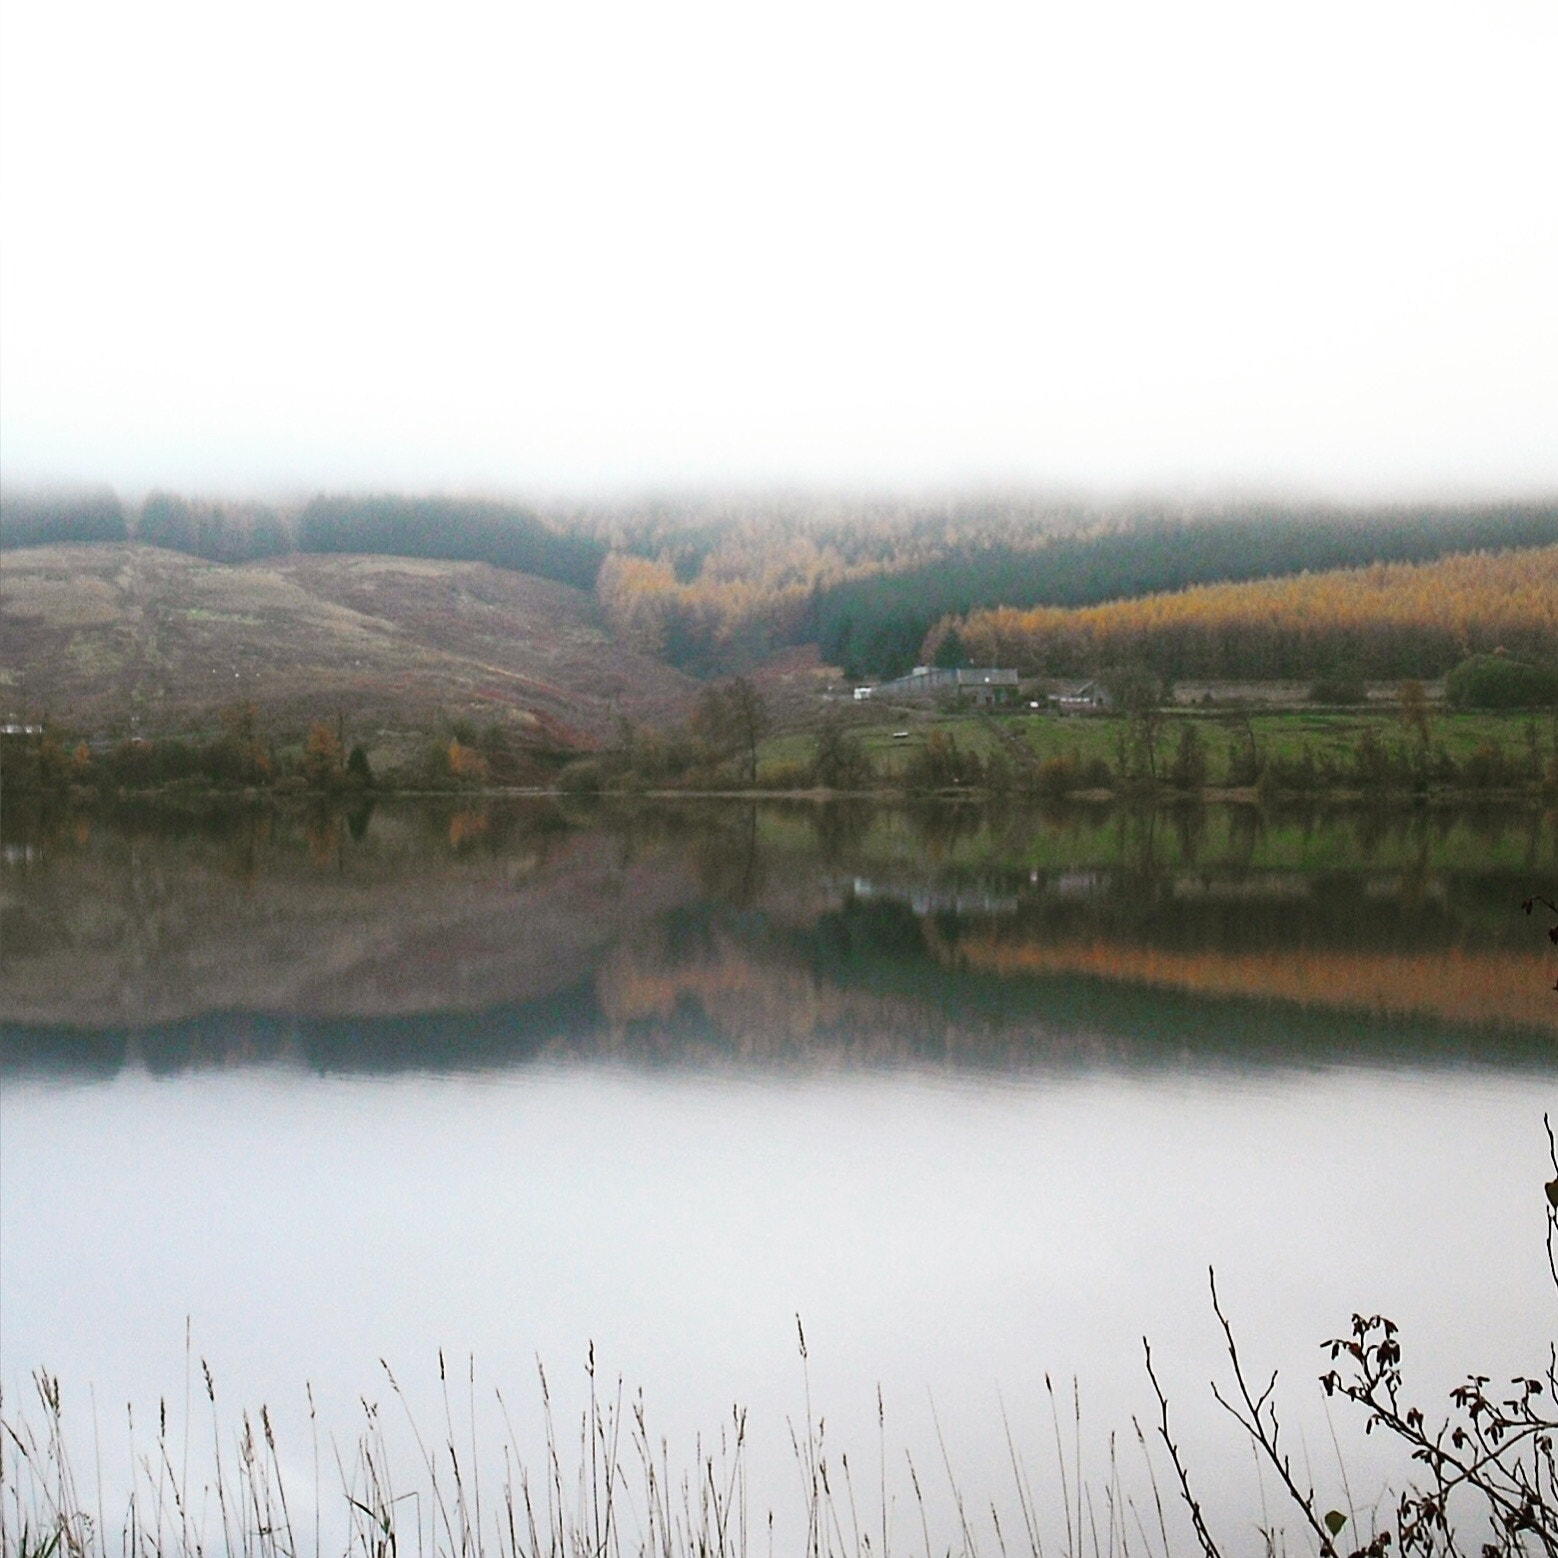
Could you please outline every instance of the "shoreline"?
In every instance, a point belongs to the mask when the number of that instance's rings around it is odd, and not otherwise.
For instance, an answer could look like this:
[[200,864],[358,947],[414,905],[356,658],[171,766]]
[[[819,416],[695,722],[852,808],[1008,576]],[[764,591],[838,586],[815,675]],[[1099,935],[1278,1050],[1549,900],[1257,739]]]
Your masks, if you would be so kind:
[[1143,807],[1285,805],[1319,803],[1415,810],[1483,804],[1523,804],[1534,808],[1558,806],[1558,795],[1548,788],[1507,786],[1485,788],[1367,789],[1356,785],[1299,789],[1276,786],[1208,786],[1195,790],[1160,786],[1093,787],[1054,793],[1016,786],[1002,789],[975,786],[926,789],[880,785],[856,789],[822,787],[607,787],[585,790],[563,786],[486,785],[455,788],[385,785],[360,788],[241,787],[192,786],[176,781],[162,785],[109,791],[91,786],[0,788],[0,802],[105,805],[143,803],[178,803],[268,805],[321,802],[344,807],[385,800],[425,802],[444,801],[562,800],[571,802],[632,801],[676,802],[693,800],[827,804],[846,801],[891,804],[930,802],[982,805],[1073,805]]

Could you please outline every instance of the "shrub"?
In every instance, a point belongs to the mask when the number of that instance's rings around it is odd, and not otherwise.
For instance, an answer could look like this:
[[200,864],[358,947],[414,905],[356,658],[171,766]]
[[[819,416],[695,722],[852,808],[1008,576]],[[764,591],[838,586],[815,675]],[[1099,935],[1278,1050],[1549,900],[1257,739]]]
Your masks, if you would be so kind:
[[1370,728],[1361,732],[1354,747],[1352,758],[1352,775],[1359,785],[1368,789],[1381,789],[1406,783],[1409,777],[1409,769],[1399,755],[1388,748],[1376,730]]
[[1453,706],[1464,708],[1494,708],[1543,707],[1558,704],[1558,670],[1495,654],[1474,656],[1464,660],[1451,671],[1446,682],[1446,698]]
[[451,738],[447,750],[447,764],[449,774],[458,781],[471,784],[479,784],[485,782],[488,776],[488,765],[484,756],[472,745],[467,745],[456,736]]
[[713,765],[716,756],[696,742],[685,729],[677,728],[662,732],[643,727],[635,727],[624,732],[619,760],[630,784],[658,785],[680,780],[696,767]]
[[1307,742],[1296,756],[1284,754],[1273,757],[1262,769],[1258,782],[1263,789],[1308,793],[1318,789],[1322,776],[1322,769],[1311,746]]
[[1108,789],[1114,785],[1114,774],[1106,760],[1101,757],[1093,757],[1081,766],[1082,789]]
[[798,762],[773,762],[762,767],[756,779],[763,788],[777,790],[799,790],[811,786],[814,781],[812,765]]
[[1310,689],[1309,698],[1314,703],[1332,705],[1357,705],[1367,702],[1367,691],[1361,679],[1349,677],[1330,677],[1316,681]]
[[1510,787],[1519,783],[1521,777],[1516,764],[1509,759],[1501,743],[1495,740],[1481,742],[1461,765],[1460,776],[1463,783],[1469,787],[1480,789],[1494,789]]
[[1056,800],[1079,790],[1108,790],[1115,786],[1115,776],[1107,761],[1100,757],[1089,758],[1084,764],[1073,752],[1040,761],[1032,771],[1032,787],[1040,796]]
[[567,794],[597,794],[603,787],[605,778],[600,760],[591,758],[576,760],[566,765],[560,772],[557,778],[558,787]]
[[95,766],[97,774],[111,786],[132,790],[199,782],[222,788],[271,783],[275,770],[270,752],[255,739],[244,740],[230,730],[214,740],[199,745],[177,738],[133,739],[121,742]]
[[1034,787],[1040,795],[1051,798],[1062,798],[1075,790],[1083,787],[1079,765],[1074,755],[1067,755],[1046,759],[1039,763],[1034,772]]
[[913,757],[905,769],[905,782],[912,789],[937,790],[955,787],[976,787],[982,785],[985,777],[984,768],[977,755],[959,749],[955,736],[939,730],[932,730],[924,745]]

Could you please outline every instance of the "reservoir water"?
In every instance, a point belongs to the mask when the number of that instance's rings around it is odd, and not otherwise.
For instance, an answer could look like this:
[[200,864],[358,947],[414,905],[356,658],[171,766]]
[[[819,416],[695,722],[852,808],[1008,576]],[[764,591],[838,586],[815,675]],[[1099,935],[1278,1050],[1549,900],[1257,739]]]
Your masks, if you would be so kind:
[[[575,1502],[590,1384],[619,1422],[638,1530],[647,1521],[632,1406],[642,1390],[645,1444],[696,1505],[705,1461],[743,1408],[742,1470],[752,1551],[807,1546],[808,1466],[827,1461],[838,1550],[887,1547],[1000,1550],[995,1527],[1028,1551],[1027,1517],[1050,1552],[1192,1550],[1142,1357],[1146,1336],[1196,1492],[1229,1552],[1260,1551],[1259,1524],[1296,1526],[1208,1385],[1232,1383],[1208,1269],[1253,1378],[1278,1370],[1283,1432],[1322,1501],[1362,1523],[1412,1469],[1318,1388],[1322,1348],[1359,1310],[1400,1323],[1409,1395],[1436,1412],[1465,1372],[1502,1376],[1544,1367],[1557,1309],[1544,1246],[1545,1113],[1558,1107],[1558,1006],[1551,949],[1519,901],[1558,879],[1552,818],[1540,814],[1043,812],[695,803],[570,812],[542,801],[182,818],[5,815],[0,886],[0,1377],[6,1422],[41,1422],[33,1371],[58,1376],[77,1478],[108,1529],[170,1478],[193,1507],[264,1403],[304,1551],[342,1549],[343,1485],[361,1491],[360,1434],[381,1434],[399,1481],[402,1552],[447,1547],[419,1447],[452,1442],[487,1479],[486,1529],[517,1459],[547,1483],[547,1403],[562,1484]],[[205,1493],[206,1548],[224,1517]]]

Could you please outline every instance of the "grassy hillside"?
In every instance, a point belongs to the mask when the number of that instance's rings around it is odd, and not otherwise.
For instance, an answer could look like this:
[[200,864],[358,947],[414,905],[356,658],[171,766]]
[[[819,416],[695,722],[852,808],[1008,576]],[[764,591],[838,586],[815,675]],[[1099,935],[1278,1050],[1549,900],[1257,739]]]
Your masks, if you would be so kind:
[[589,593],[485,564],[373,557],[296,555],[230,567],[155,547],[110,545],[46,547],[8,553],[0,580],[0,713],[50,718],[86,732],[159,734],[209,728],[224,707],[250,700],[278,733],[343,714],[356,731],[424,729],[437,718],[496,721],[543,744],[589,744],[613,732],[619,715],[656,724],[685,715],[695,686],[677,672],[616,642]]

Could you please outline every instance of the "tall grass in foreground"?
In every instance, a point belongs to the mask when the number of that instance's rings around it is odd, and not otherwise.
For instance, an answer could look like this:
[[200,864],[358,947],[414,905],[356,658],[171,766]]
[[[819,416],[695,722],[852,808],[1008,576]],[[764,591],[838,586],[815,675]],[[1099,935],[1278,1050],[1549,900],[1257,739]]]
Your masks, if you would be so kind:
[[[494,1394],[506,1433],[478,1453],[474,1369],[453,1396],[443,1356],[439,1360],[442,1418],[434,1435],[424,1432],[388,1364],[381,1367],[404,1443],[393,1450],[380,1405],[365,1400],[354,1438],[322,1437],[311,1391],[308,1400],[313,1441],[310,1486],[290,1487],[270,1411],[224,1416],[211,1372],[202,1360],[205,1423],[172,1424],[164,1402],[147,1445],[128,1422],[134,1486],[110,1491],[104,1486],[98,1425],[93,1421],[93,1476],[81,1477],[68,1444],[60,1381],[41,1370],[32,1377],[34,1397],[15,1412],[0,1401],[0,1552],[20,1558],[86,1558],[227,1555],[237,1558],[434,1558],[745,1558],[782,1552],[812,1558],[928,1558],[945,1553],[1006,1558],[1161,1558],[1181,1549],[1178,1512],[1160,1492],[1146,1433],[1132,1425],[1150,1493],[1143,1503],[1126,1494],[1112,1436],[1106,1474],[1098,1485],[1084,1479],[1080,1399],[1050,1390],[1054,1483],[1043,1490],[1055,1530],[1042,1529],[1040,1491],[1008,1428],[1010,1505],[975,1509],[964,1498],[938,1427],[939,1466],[923,1467],[906,1451],[889,1453],[882,1395],[877,1398],[877,1445],[865,1461],[832,1450],[824,1419],[813,1413],[804,1334],[798,1329],[805,1390],[805,1420],[786,1425],[797,1480],[784,1507],[757,1509],[751,1494],[746,1412],[736,1407],[711,1441],[697,1440],[690,1462],[674,1463],[667,1441],[652,1432],[642,1394],[625,1402],[621,1382],[602,1392],[590,1351],[587,1401],[572,1431],[559,1429],[546,1372],[538,1366],[542,1431],[540,1455],[526,1463],[501,1390]],[[190,1474],[191,1436],[206,1437],[201,1471]],[[894,1485],[906,1475],[909,1496],[901,1505]]]
[[[1173,1554],[1393,1558],[1393,1554],[1480,1554],[1485,1558],[1558,1553],[1558,1488],[1552,1447],[1558,1420],[1529,1408],[1542,1383],[1524,1380],[1525,1399],[1500,1403],[1479,1376],[1453,1395],[1463,1421],[1438,1430],[1400,1400],[1399,1350],[1389,1321],[1354,1319],[1356,1372],[1321,1384],[1371,1410],[1370,1426],[1407,1446],[1426,1469],[1420,1485],[1345,1512],[1329,1508],[1295,1471],[1283,1447],[1270,1384],[1255,1396],[1213,1288],[1213,1305],[1226,1333],[1235,1389],[1212,1388],[1276,1483],[1220,1549],[1195,1493],[1200,1484],[1177,1444],[1149,1349],[1146,1364],[1160,1410],[1148,1432],[1131,1420],[1145,1494],[1128,1494],[1113,1434],[1102,1474],[1084,1471],[1082,1413],[1075,1383],[1067,1400],[1046,1378],[1053,1440],[1043,1487],[1005,1423],[1006,1495],[976,1508],[964,1496],[937,1422],[938,1466],[920,1466],[907,1450],[890,1457],[880,1390],[875,1451],[862,1463],[832,1449],[811,1399],[804,1333],[798,1331],[806,1389],[804,1419],[787,1424],[797,1482],[785,1507],[758,1510],[750,1493],[746,1412],[736,1407],[711,1441],[696,1440],[691,1460],[673,1463],[667,1441],[651,1431],[641,1393],[625,1404],[622,1384],[599,1390],[592,1347],[586,1366],[589,1391],[573,1432],[560,1431],[546,1374],[540,1366],[541,1453],[525,1461],[501,1391],[494,1393],[504,1432],[479,1444],[474,1367],[454,1395],[440,1354],[441,1421],[426,1435],[389,1366],[382,1365],[399,1445],[393,1445],[379,1404],[362,1399],[362,1420],[347,1441],[322,1435],[310,1390],[311,1469],[302,1488],[290,1484],[270,1411],[224,1416],[210,1369],[201,1361],[205,1422],[192,1422],[188,1403],[176,1429],[163,1402],[148,1445],[128,1419],[131,1486],[106,1489],[94,1408],[91,1485],[79,1476],[67,1439],[60,1381],[40,1370],[20,1413],[0,1402],[0,1553],[17,1558],[336,1558],[774,1558],[955,1558],[1169,1558]],[[191,1438],[205,1439],[200,1471],[190,1473]],[[1161,1484],[1153,1453],[1167,1461]]]
[[[493,1443],[480,1444],[474,1364],[468,1367],[459,1427],[443,1354],[439,1357],[441,1422],[430,1440],[387,1363],[383,1374],[412,1450],[392,1451],[379,1405],[366,1401],[354,1440],[322,1442],[310,1390],[311,1471],[306,1488],[290,1487],[269,1409],[224,1421],[210,1367],[200,1362],[209,1421],[209,1458],[191,1475],[191,1355],[188,1351],[182,1429],[171,1435],[164,1401],[148,1448],[140,1448],[129,1416],[130,1487],[113,1495],[105,1488],[95,1407],[91,1490],[83,1487],[67,1440],[61,1382],[40,1369],[21,1412],[0,1398],[0,1553],[7,1558],[304,1558],[741,1558],[778,1552],[798,1558],[1015,1558],[1168,1558],[1176,1552],[1223,1558],[1197,1495],[1197,1473],[1177,1441],[1149,1347],[1144,1362],[1160,1411],[1149,1435],[1132,1419],[1149,1495],[1128,1495],[1111,1434],[1105,1475],[1084,1477],[1080,1396],[1074,1385],[1068,1411],[1047,1378],[1055,1476],[1041,1504],[1028,1463],[1006,1423],[1007,1503],[975,1507],[963,1496],[937,1420],[938,1467],[919,1467],[907,1450],[890,1477],[885,1412],[878,1391],[876,1454],[864,1465],[830,1449],[824,1419],[813,1412],[806,1340],[797,1317],[805,1416],[787,1426],[799,1487],[788,1508],[757,1511],[750,1496],[747,1414],[735,1407],[714,1438],[673,1468],[668,1441],[652,1434],[641,1392],[625,1406],[621,1383],[600,1391],[592,1345],[586,1361],[588,1391],[575,1435],[560,1433],[545,1370],[538,1366],[543,1434],[539,1459],[525,1460],[500,1390],[501,1471],[492,1472]],[[1276,1373],[1264,1385],[1247,1370],[1212,1276],[1210,1302],[1225,1339],[1232,1384],[1211,1389],[1268,1478],[1284,1521],[1265,1508],[1242,1524],[1242,1553],[1362,1558],[1479,1554],[1484,1558],[1558,1557],[1558,1345],[1548,1341],[1545,1364],[1506,1383],[1473,1373],[1451,1392],[1446,1414],[1426,1413],[1406,1397],[1398,1327],[1382,1316],[1354,1316],[1350,1333],[1325,1344],[1332,1366],[1319,1380],[1325,1394],[1362,1409],[1366,1429],[1409,1455],[1416,1472],[1396,1493],[1355,1505],[1339,1445],[1337,1475],[1348,1508],[1331,1508],[1287,1450],[1275,1401]],[[1558,1142],[1545,1119],[1553,1179],[1544,1185],[1547,1271],[1558,1296]],[[929,1470],[956,1518],[928,1513]],[[899,1470],[912,1490],[897,1530]],[[1165,1457],[1169,1472],[1160,1486],[1152,1450]]]

